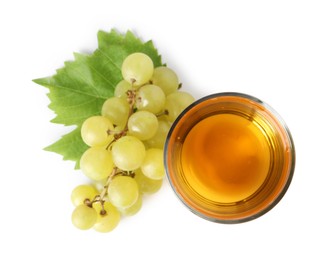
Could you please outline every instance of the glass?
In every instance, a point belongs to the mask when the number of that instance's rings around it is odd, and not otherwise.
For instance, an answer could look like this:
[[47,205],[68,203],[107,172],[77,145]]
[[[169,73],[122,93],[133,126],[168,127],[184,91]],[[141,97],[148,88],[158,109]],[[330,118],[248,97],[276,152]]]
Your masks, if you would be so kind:
[[294,173],[295,161],[295,151],[293,142],[290,132],[285,123],[277,113],[268,105],[256,98],[245,94],[237,93],[218,93],[203,98],[193,103],[177,118],[169,132],[166,143],[164,157],[167,176],[172,187],[179,199],[194,213],[208,220],[223,223],[240,223],[254,219],[264,214],[276,205],[282,198],[289,186]]

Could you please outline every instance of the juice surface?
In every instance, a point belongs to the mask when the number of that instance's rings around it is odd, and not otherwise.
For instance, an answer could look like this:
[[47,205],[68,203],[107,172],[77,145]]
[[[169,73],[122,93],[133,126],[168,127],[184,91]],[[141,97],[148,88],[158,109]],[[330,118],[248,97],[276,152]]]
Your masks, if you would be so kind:
[[268,174],[270,165],[270,151],[268,142],[262,130],[252,121],[238,115],[232,114],[217,114],[204,119],[194,126],[188,134],[183,142],[182,159],[183,172],[188,183],[193,189],[206,199],[221,203],[233,203],[243,200],[253,194],[262,185]]

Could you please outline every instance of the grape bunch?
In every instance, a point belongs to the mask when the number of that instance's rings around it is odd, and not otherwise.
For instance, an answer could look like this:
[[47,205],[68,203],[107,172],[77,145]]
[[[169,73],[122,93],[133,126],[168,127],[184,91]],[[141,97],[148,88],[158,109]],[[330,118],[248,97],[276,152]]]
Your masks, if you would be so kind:
[[72,192],[71,197],[72,202],[76,207],[72,214],[72,223],[78,228],[84,230],[92,228],[100,232],[109,232],[117,226],[122,216],[131,216],[138,212],[142,205],[142,195],[156,193],[161,187],[165,172],[163,161],[163,151],[166,137],[172,123],[176,118],[194,99],[190,94],[179,90],[180,86],[178,78],[174,71],[167,67],[163,66],[155,68],[152,61],[148,55],[141,53],[132,53],[124,59],[121,70],[123,78],[115,87],[114,96],[105,101],[99,115],[92,116],[84,121],[81,128],[81,136],[84,142],[89,146],[80,159],[80,166],[83,173],[91,180],[91,184],[78,185]]

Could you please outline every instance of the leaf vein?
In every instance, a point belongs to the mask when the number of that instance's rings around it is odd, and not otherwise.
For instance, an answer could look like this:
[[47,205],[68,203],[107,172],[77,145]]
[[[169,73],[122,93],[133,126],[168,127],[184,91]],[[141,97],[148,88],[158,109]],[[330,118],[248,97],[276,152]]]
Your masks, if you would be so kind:
[[[90,82],[87,80],[84,81],[89,84],[86,85],[88,86],[92,89],[94,90],[97,95],[101,95],[100,94],[98,90],[94,84],[92,83],[94,82]],[[73,69],[77,72],[77,76],[78,74],[82,79],[86,78],[84,77],[85,75],[78,69]]]
[[81,91],[80,91],[77,89],[75,89],[67,87],[60,85],[51,85],[53,86],[49,86],[49,88],[53,88],[54,86],[54,88],[65,89],[63,90],[74,92],[82,95],[94,97],[94,98],[107,99],[108,97],[109,96],[105,96],[98,94],[100,93],[96,93],[99,95],[93,95],[95,94],[88,93]]
[[100,76],[108,83],[113,87],[115,87],[115,84],[113,83],[100,72],[99,73],[99,69],[98,71],[94,66],[90,65],[90,66],[93,70],[95,72]]
[[106,53],[100,48],[96,49],[99,50],[101,54],[105,56],[107,58],[108,58],[111,63],[120,71],[121,71],[121,68],[112,60],[113,59],[106,54],[108,53]]

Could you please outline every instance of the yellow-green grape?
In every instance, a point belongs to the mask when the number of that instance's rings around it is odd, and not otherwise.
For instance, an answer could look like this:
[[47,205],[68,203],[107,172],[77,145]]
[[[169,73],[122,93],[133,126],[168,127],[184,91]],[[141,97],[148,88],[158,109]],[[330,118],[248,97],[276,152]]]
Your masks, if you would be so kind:
[[127,96],[127,91],[132,89],[132,87],[130,83],[125,80],[120,81],[115,87],[114,94],[115,97],[126,98]]
[[84,142],[88,145],[92,147],[95,146],[101,146],[105,145],[109,143],[113,140],[113,135],[109,133],[114,129],[114,127],[112,123],[108,118],[101,116],[92,116],[84,121],[81,128],[81,135]]
[[165,103],[165,95],[161,88],[155,85],[154,85],[148,84],[150,85],[145,85],[140,88],[139,89],[136,96],[136,106],[138,110],[144,110],[156,114],[162,111],[164,107]]
[[156,180],[149,178],[142,173],[141,169],[139,169],[135,171],[135,175],[134,177],[138,185],[139,189],[140,192],[144,194],[152,194],[156,192],[161,188],[163,181],[162,179],[158,180]]
[[74,206],[77,206],[84,203],[86,199],[90,201],[90,202],[99,194],[96,188],[90,185],[80,185],[76,187],[75,187],[72,192],[71,195],[71,200]]
[[162,66],[154,69],[154,71],[151,81],[152,79],[153,84],[158,86],[162,89],[165,94],[166,95],[167,95],[177,90],[179,85],[179,81],[177,76],[175,72],[171,69],[167,67]]
[[72,214],[72,221],[73,225],[79,229],[84,230],[91,229],[89,228],[93,227],[97,220],[97,212],[92,208],[84,204],[80,204],[82,205],[78,205],[74,210]]
[[113,145],[111,150],[114,164],[120,169],[126,171],[131,171],[139,168],[143,161],[145,156],[145,147],[143,143],[137,138],[133,136],[124,136],[117,140]]
[[132,206],[122,209],[120,209],[121,213],[125,216],[132,216],[139,212],[142,206],[142,196],[140,195],[137,200]]
[[151,148],[146,151],[146,154],[143,162],[141,166],[141,169],[144,175],[149,178],[156,180],[159,180],[163,178],[165,174],[165,172],[163,160],[163,152],[161,149]]
[[118,208],[126,208],[131,206],[137,201],[139,194],[138,186],[136,182],[132,177],[126,176],[116,176],[118,177],[114,177],[108,187],[108,196],[111,203]]
[[85,151],[80,160],[80,167],[83,173],[88,177],[93,180],[98,181],[107,178],[112,171],[114,165],[111,152],[102,147],[91,147]]
[[151,138],[156,134],[158,127],[158,121],[157,117],[153,113],[146,111],[137,111],[137,112],[131,115],[128,121],[128,126],[129,134],[134,136],[143,141]]
[[182,111],[192,103],[194,102],[194,97],[190,94],[186,92],[178,91],[173,93],[172,93],[167,96],[166,99],[165,105],[166,117],[168,121],[173,122],[179,115]]
[[171,125],[168,121],[164,120],[158,120],[158,128],[155,134],[152,138],[147,140],[144,142],[147,148],[156,148],[163,149],[164,147],[166,138],[171,126]]
[[115,125],[124,127],[128,119],[130,107],[128,103],[125,99],[118,97],[111,97],[105,101],[102,107],[101,114],[109,119]]
[[119,212],[116,207],[113,206],[110,202],[106,201],[105,201],[103,205],[103,209],[100,202],[96,203],[93,204],[93,208],[96,210],[97,214],[97,218],[96,222],[93,227],[96,231],[104,233],[109,232],[116,228],[120,221],[121,216]]
[[154,68],[153,62],[149,56],[143,53],[134,53],[127,56],[123,62],[121,69],[123,78],[134,86],[138,86],[147,83],[151,78],[153,74]]

